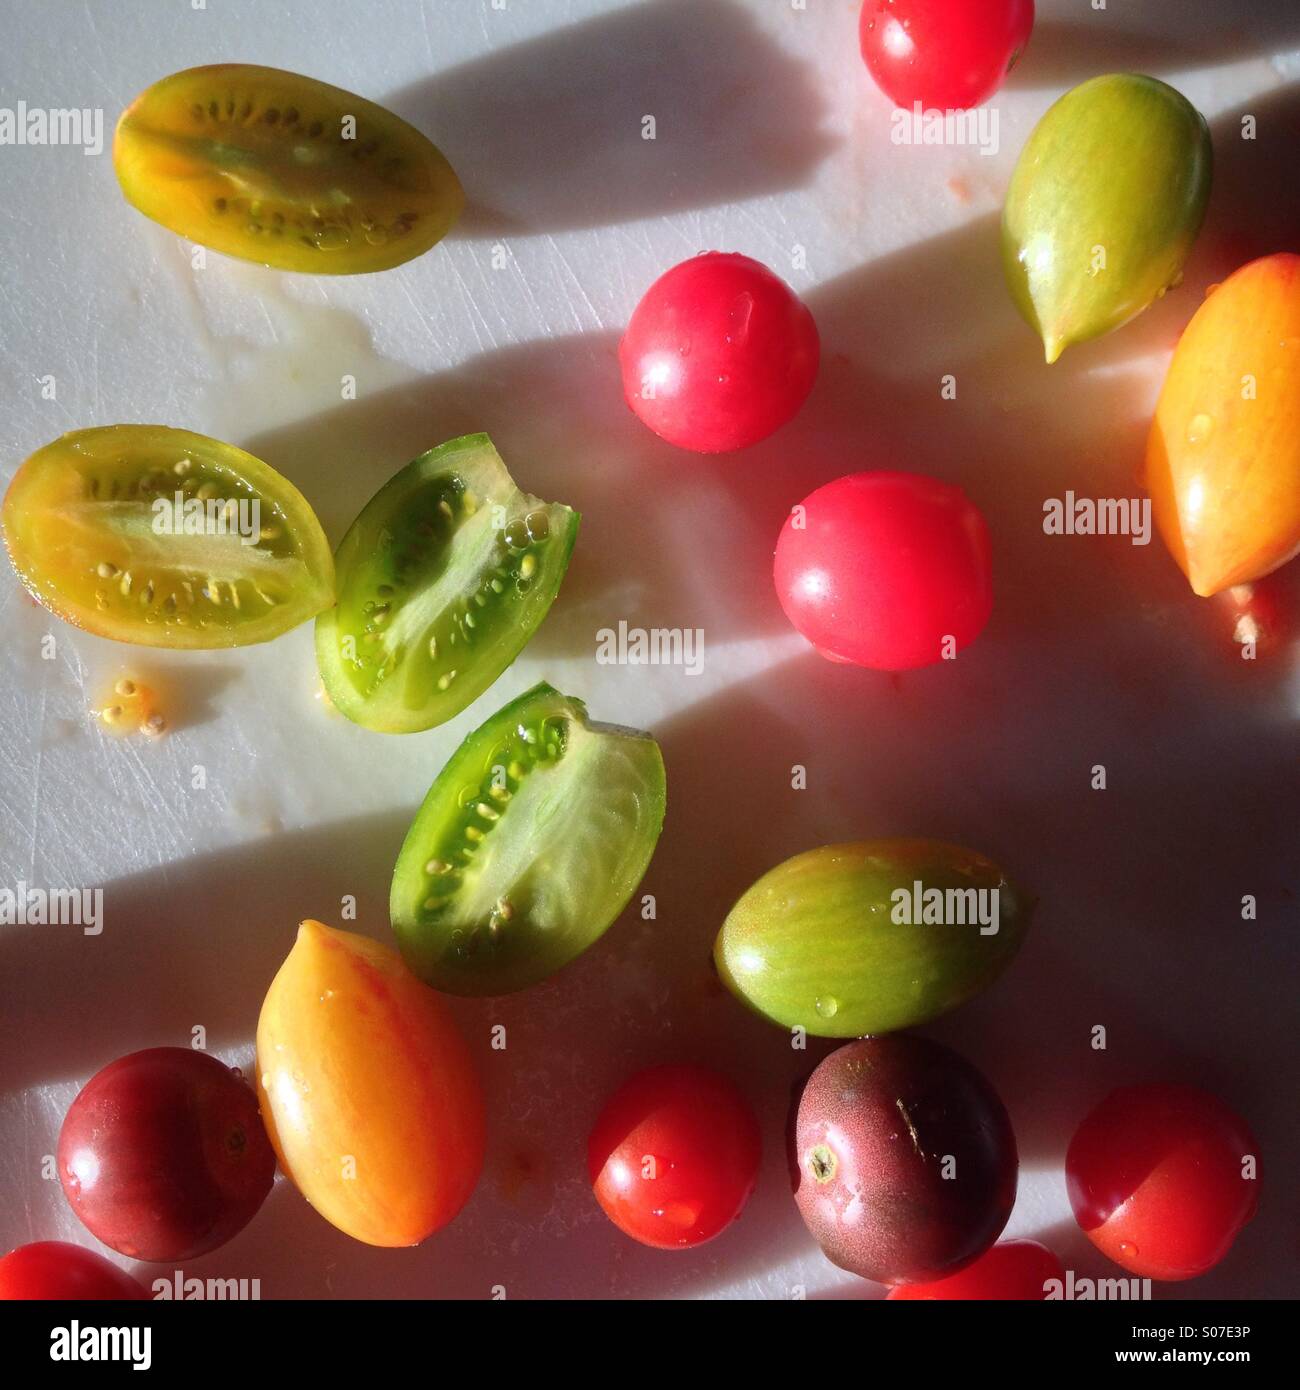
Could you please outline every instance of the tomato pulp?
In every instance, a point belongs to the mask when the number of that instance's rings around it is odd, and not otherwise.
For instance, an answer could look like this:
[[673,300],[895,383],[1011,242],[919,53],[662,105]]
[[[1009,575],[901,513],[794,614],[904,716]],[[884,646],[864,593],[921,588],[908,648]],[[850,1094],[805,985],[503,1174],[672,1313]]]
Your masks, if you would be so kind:
[[740,254],[708,252],[673,267],[652,285],[634,311],[619,349],[624,391],[629,406],[648,427],[670,443],[702,454],[732,451],[761,441],[794,417],[811,391],[820,360],[819,336],[811,313],[789,287],[762,264]]
[[978,508],[957,487],[921,475],[884,471],[852,474],[820,487],[792,510],[777,541],[774,575],[779,601],[794,627],[828,658],[884,670],[907,670],[949,658],[980,635],[992,611],[990,543],[986,524]]

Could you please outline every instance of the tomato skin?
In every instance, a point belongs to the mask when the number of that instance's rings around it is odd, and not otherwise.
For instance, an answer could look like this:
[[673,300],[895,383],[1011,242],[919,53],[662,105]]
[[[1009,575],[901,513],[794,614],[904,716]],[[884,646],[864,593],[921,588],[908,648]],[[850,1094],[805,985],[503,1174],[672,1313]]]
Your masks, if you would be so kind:
[[257,1030],[258,1090],[268,1131],[283,1168],[305,1198],[334,1226],[366,1244],[390,1247],[415,1245],[450,1221],[469,1198],[482,1169],[485,1146],[484,1104],[469,1051],[439,996],[409,973],[394,950],[367,938],[305,920],[263,1003]]
[[[1300,255],[1278,254],[1258,259],[1237,270],[1207,296],[1179,340],[1161,392],[1147,445],[1146,474],[1156,525],[1195,593],[1205,597],[1270,574],[1300,552]],[[1244,384],[1249,377],[1254,389],[1247,394]]]
[[146,1261],[186,1260],[221,1246],[245,1227],[270,1191],[276,1162],[259,1117],[254,1092],[235,1071],[210,1055],[184,1048],[155,1048],[129,1054],[104,1067],[83,1087],[68,1110],[59,1136],[57,1160],[60,1179],[73,1210],[94,1235],[120,1253]]
[[977,1260],[955,1274],[939,1281],[894,1286],[887,1295],[887,1301],[1042,1301],[1047,1297],[1046,1283],[1050,1280],[1064,1280],[1065,1274],[1061,1260],[1041,1243],[1031,1240],[1011,1240],[996,1244]]
[[45,1241],[32,1243],[16,1248],[0,1259],[0,1301],[105,1301],[148,1300],[152,1296],[137,1280],[96,1252],[68,1242]]
[[980,105],[998,90],[1028,43],[1034,22],[1034,0],[865,0],[860,14],[859,33],[862,56],[877,85],[897,106],[911,108],[918,100],[925,109],[964,109]]
[[1080,1227],[1105,1255],[1138,1276],[1174,1282],[1206,1273],[1226,1255],[1238,1233],[1256,1213],[1259,1182],[1242,1176],[1243,1158],[1258,1155],[1257,1143],[1242,1119],[1214,1095],[1189,1086],[1156,1084],[1119,1088],[1084,1118],[1066,1153],[1066,1177],[1070,1201]]
[[779,600],[792,625],[826,657],[882,670],[901,671],[943,660],[948,637],[959,651],[980,635],[992,611],[990,539],[983,516],[959,488],[922,475],[881,471],[847,475],[816,490],[787,519],[776,545],[774,575]]
[[[694,1065],[661,1065],[638,1072],[622,1084],[603,1108],[588,1141],[588,1171],[598,1202],[614,1224],[638,1242],[660,1249],[688,1249],[715,1238],[738,1217],[756,1184],[761,1156],[760,1130],[749,1103],[727,1077]],[[654,1177],[646,1172],[651,1158]]]
[[633,411],[656,434],[678,447],[702,453],[730,452],[761,441],[794,417],[811,391],[820,360],[819,336],[811,313],[787,285],[759,262],[735,253],[708,252],[673,267],[653,283],[635,309],[619,348],[625,398]]

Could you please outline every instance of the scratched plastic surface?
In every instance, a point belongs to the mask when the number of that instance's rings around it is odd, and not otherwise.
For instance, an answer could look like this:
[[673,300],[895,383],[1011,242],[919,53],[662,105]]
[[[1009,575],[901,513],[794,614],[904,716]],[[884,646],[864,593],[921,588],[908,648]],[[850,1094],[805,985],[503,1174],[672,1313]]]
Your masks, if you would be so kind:
[[[455,722],[423,735],[385,739],[332,716],[316,701],[310,629],[239,654],[149,655],[75,633],[28,602],[6,566],[0,576],[0,883],[103,888],[104,928],[0,927],[0,1245],[85,1234],[42,1167],[76,1086],[115,1055],[205,1032],[209,1050],[247,1067],[261,996],[305,915],[336,923],[350,894],[362,929],[383,936],[390,869],[411,815],[444,758],[487,713],[541,677],[588,700],[594,716],[655,730],[670,771],[668,825],[646,882],[658,916],[629,915],[561,977],[511,1000],[454,1003],[481,1062],[493,1117],[490,1163],[471,1205],[447,1231],[409,1253],[368,1250],[332,1230],[282,1181],[245,1233],[185,1272],[260,1279],[262,1296],[488,1296],[879,1297],[822,1259],[791,1203],[780,1143],[789,1084],[815,1060],[718,991],[707,958],[721,916],[755,876],[791,853],[834,839],[923,833],[979,847],[1039,893],[1042,907],[1023,956],[986,995],[926,1031],[964,1050],[1004,1094],[1019,1134],[1023,1180],[1008,1234],[1044,1238],[1082,1278],[1113,1273],[1071,1222],[1060,1167],[1074,1124],[1112,1084],[1174,1077],[1210,1085],[1248,1117],[1263,1146],[1266,1188],[1259,1216],[1216,1272],[1156,1296],[1276,1297],[1293,1291],[1294,1056],[1296,644],[1286,633],[1242,662],[1230,605],[1194,599],[1158,542],[1043,535],[1045,498],[1132,495],[1146,427],[1171,346],[1208,285],[1251,255],[1295,246],[1300,11],[1263,1],[1188,8],[1178,0],[1090,7],[1046,0],[1027,57],[997,101],[999,150],[892,145],[889,110],[856,56],[856,3],[716,0],[348,3],[26,7],[0,47],[0,91],[31,106],[102,105],[107,129],[132,95],[169,70],[236,57],[306,72],[386,103],[430,133],[462,174],[472,207],[446,243],[395,272],[329,284],[192,253],[120,198],[107,151],[0,146],[0,474],[64,429],[123,420],[167,422],[232,440],[281,469],[313,500],[333,542],[379,483],[423,448],[469,430],[489,430],[523,486],[581,509],[584,529],[560,600],[523,659]],[[1047,368],[1000,281],[996,231],[1002,188],[1032,123],[1067,85],[1115,68],[1150,71],[1178,85],[1211,119],[1219,168],[1210,220],[1181,287],[1130,327]],[[997,605],[986,634],[956,662],[896,678],[823,663],[787,628],[769,584],[770,551],[788,505],[841,472],[876,466],[911,468],[962,483],[987,513],[995,540]],[[736,458],[696,459],[655,440],[622,405],[614,349],[640,291],[671,263],[708,247],[767,261],[805,296],[821,327],[825,366],[808,406],[791,428]],[[698,1252],[668,1255],[631,1245],[600,1214],[583,1179],[585,1134],[605,1094],[635,1066],[689,1057],[732,1072],[758,1106],[768,1144],[759,1192],[736,1227]],[[704,629],[704,671],[597,665],[596,633],[619,624]],[[155,685],[170,728],[159,740],[106,738],[87,712],[124,672]],[[1257,895],[1258,921],[1241,921],[1241,895]]]

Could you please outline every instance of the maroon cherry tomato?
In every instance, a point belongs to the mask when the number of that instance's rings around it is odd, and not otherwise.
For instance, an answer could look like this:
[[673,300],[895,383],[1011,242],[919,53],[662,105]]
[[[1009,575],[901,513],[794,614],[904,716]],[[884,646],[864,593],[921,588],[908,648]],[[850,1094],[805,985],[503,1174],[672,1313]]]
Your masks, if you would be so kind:
[[93,1234],[120,1253],[151,1262],[185,1260],[221,1246],[247,1224],[270,1191],[275,1169],[274,1154],[261,1121],[254,1092],[236,1071],[205,1053],[179,1048],[155,1048],[131,1054],[111,1063],[91,1078],[72,1103],[60,1133],[57,1158],[61,1183],[73,1209]]
[[151,1295],[138,1281],[96,1252],[74,1244],[50,1241],[34,1243],[19,1247],[0,1259],[0,1301],[62,1300],[95,1301],[147,1300]]
[[1255,1213],[1258,1196],[1258,1146],[1244,1122],[1216,1097],[1191,1086],[1146,1085],[1116,1089],[1084,1119],[1065,1156],[1067,1185],[1076,1220],[1094,1244],[1115,1262],[1139,1276],[1162,1280],[1183,1280],[1206,1272],[1225,1256],[1239,1232]]
[[788,518],[777,542],[774,575],[779,601],[794,627],[828,658],[889,671],[912,669],[949,657],[975,639],[986,625],[992,606],[990,546],[984,517],[959,488],[919,475],[895,472],[869,472],[845,476],[814,491]]
[[817,329],[809,310],[786,284],[760,263],[739,254],[708,252],[675,266],[652,285],[634,311],[619,349],[624,389],[629,406],[650,429],[672,444],[698,452],[713,453],[738,449],[761,441],[790,420],[807,398],[817,373],[820,351]]
[[952,1276],[935,1282],[894,1286],[886,1297],[892,1301],[943,1301],[956,1300],[977,1301],[1046,1300],[1048,1280],[1064,1280],[1064,1269],[1058,1257],[1043,1245],[1033,1240],[1010,1240],[994,1246],[973,1263]]
[[877,85],[898,106],[910,109],[918,100],[926,110],[966,109],[981,104],[999,88],[1027,45],[1034,23],[1034,0],[865,0],[860,16],[860,41],[864,59]]
[[692,1247],[714,1238],[737,1217],[756,1184],[761,1152],[760,1131],[749,1104],[728,1078],[694,1065],[667,1065],[643,1070],[626,1081],[606,1104],[591,1133],[588,1146],[589,1175],[601,1207],[620,1230],[646,1245],[667,1249]]

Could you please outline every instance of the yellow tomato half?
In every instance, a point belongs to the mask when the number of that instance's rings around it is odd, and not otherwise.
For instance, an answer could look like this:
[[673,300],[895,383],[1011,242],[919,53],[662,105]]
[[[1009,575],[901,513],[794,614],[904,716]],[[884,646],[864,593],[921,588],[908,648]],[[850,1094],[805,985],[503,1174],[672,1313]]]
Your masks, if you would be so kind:
[[441,152],[419,131],[386,109],[350,92],[289,72],[254,65],[226,64],[189,69],[161,79],[135,99],[118,122],[112,155],[125,198],[144,214],[182,236],[231,256],[283,269],[321,274],[350,274],[388,269],[425,252],[444,236],[459,216],[465,199],[458,178]]
[[1210,293],[1178,343],[1159,401],[1147,448],[1147,481],[1156,522],[1169,549],[1197,594],[1208,596],[1268,574],[1300,552],[1300,255],[1277,254],[1248,263]]
[[467,1201],[481,1173],[485,1148],[484,1107],[479,1083],[467,1047],[439,996],[408,973],[397,952],[367,938],[307,920],[301,924],[295,945],[267,991],[257,1029],[258,1088],[264,1121],[283,1168],[307,1200],[338,1229],[370,1245],[391,1247],[415,1245],[448,1223]]

